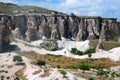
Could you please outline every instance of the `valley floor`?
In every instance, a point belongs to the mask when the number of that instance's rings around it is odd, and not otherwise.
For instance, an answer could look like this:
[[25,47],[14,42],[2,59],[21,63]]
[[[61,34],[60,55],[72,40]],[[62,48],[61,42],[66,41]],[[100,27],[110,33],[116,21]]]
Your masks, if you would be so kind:
[[[39,66],[32,64],[32,61],[34,60],[27,58],[29,57],[22,56],[23,62],[26,64],[24,65],[16,65],[14,61],[13,63],[13,56],[18,55],[20,55],[15,53],[22,52],[26,52],[33,51],[39,54],[46,55],[44,54],[49,54],[60,55],[77,59],[84,59],[89,58],[88,55],[81,56],[75,55],[70,52],[70,49],[75,47],[79,49],[84,51],[88,48],[89,48],[89,40],[82,42],[73,42],[67,41],[69,42],[64,42],[58,41],[58,43],[61,48],[62,45],[63,49],[62,50],[52,51],[48,51],[42,48],[42,49],[34,47],[27,46],[20,42],[14,42],[11,44],[19,46],[15,49],[18,50],[20,51],[18,51],[5,53],[1,53],[0,56],[0,76],[4,76],[4,79],[7,80],[9,78],[12,80],[16,78],[17,76],[21,77],[21,80],[86,80],[84,75],[80,75],[83,71],[82,71],[78,69],[74,70],[70,69],[56,68],[54,68],[48,65],[39,67]],[[108,51],[101,50],[100,52],[92,54],[91,58],[109,58],[114,61],[120,61],[120,47],[116,48],[115,48]],[[111,66],[111,70],[119,71],[120,73],[120,65],[112,67]],[[62,74],[61,75],[60,70],[65,70],[67,72],[66,77],[68,78],[64,78]],[[38,41],[34,42],[29,43],[35,46],[39,45],[39,44],[44,41]],[[89,76],[91,75],[91,71],[85,72],[86,73],[90,73],[88,74]],[[120,80],[120,78],[115,79],[118,80]],[[108,80],[113,80],[111,79],[105,79]],[[79,72],[79,75],[76,75],[78,74]],[[75,74],[76,72],[77,74]],[[99,78],[98,80],[100,80]],[[94,77],[94,74],[93,75]],[[85,78],[82,78],[83,77]]]

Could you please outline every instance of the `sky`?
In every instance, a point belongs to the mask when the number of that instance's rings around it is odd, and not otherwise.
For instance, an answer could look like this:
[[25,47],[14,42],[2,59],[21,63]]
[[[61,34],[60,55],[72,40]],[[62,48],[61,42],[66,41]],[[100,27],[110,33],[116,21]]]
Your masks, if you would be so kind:
[[54,10],[66,13],[68,14],[73,13],[79,16],[99,16],[106,17],[117,18],[120,22],[120,0],[0,0],[0,2],[2,2],[9,3],[7,2],[14,3],[20,5],[27,5],[38,6],[53,10]]

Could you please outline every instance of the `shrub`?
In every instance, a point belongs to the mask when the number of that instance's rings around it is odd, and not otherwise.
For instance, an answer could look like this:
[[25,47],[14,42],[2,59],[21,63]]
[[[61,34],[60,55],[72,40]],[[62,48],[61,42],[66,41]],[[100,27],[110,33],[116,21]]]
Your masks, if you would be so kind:
[[88,49],[83,53],[86,54],[95,53],[95,49],[94,48],[90,48]]
[[1,80],[4,80],[4,76],[1,76]]
[[85,70],[89,70],[90,69],[90,65],[85,62],[80,62],[80,64],[78,65],[80,69]]
[[50,56],[61,57],[63,55],[56,55],[48,53],[44,55],[46,56]]
[[91,53],[94,53],[95,51],[95,49],[94,48],[90,48],[85,51],[85,52],[77,50],[77,48],[72,48],[71,50],[71,54],[72,53],[76,55],[83,55],[88,54],[89,56],[90,57],[91,57]]
[[84,53],[84,52],[77,50],[75,54],[79,55],[83,55]]
[[55,51],[58,50],[58,47],[55,47],[51,49],[51,51]]
[[46,64],[45,61],[39,60],[37,60],[37,65],[45,65]]
[[102,75],[109,76],[107,75],[111,72],[108,70],[104,70],[103,68],[99,68],[97,72],[97,75]]
[[90,78],[87,80],[96,80],[94,78]]
[[62,70],[60,72],[63,76],[64,78],[67,73],[65,72],[67,71]]
[[61,66],[59,65],[57,65],[57,68],[61,68]]
[[71,53],[76,53],[77,49],[78,48],[72,48],[71,51]]
[[89,59],[92,55],[91,53],[88,53],[88,54]]
[[11,78],[9,76],[5,78],[7,79],[7,80]]
[[14,80],[20,80],[17,76]]
[[18,62],[22,62],[23,61],[21,56],[14,56],[13,59],[14,63],[16,60]]

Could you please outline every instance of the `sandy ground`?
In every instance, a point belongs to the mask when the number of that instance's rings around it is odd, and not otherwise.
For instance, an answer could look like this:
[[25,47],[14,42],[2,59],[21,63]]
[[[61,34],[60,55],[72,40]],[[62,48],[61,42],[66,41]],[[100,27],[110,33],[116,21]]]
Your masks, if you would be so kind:
[[[78,80],[86,80],[82,78],[81,78],[77,76],[76,76],[68,71],[66,69],[67,74],[66,75],[67,78],[63,78],[63,76],[60,72],[59,69],[46,67],[39,67],[35,65],[31,64],[31,60],[23,56],[22,57],[23,61],[26,65],[26,68],[24,70],[24,77],[25,75],[27,79],[30,80],[56,80],[54,79],[63,80],[74,80],[76,78]],[[18,71],[23,68],[23,66],[19,66],[15,65],[16,64],[12,61],[13,57],[13,56],[17,55],[13,52],[9,53],[1,53],[0,56],[0,64],[1,62],[0,66],[0,70],[8,71],[8,73],[1,72],[0,75],[1,76],[10,77],[10,79],[14,79],[15,77],[15,75],[14,74]],[[45,77],[40,76],[44,74],[46,70],[49,70],[48,74],[49,72],[49,75]],[[36,74],[34,74],[35,71],[39,71],[40,69],[40,72]],[[13,66],[11,67],[7,68],[9,67],[7,66]]]
[[0,70],[3,71],[7,71],[7,74],[6,72],[2,72],[1,71],[0,76],[11,77],[12,79],[16,76],[13,75],[24,66],[19,66],[15,65],[15,63],[13,61],[13,56],[16,55],[16,54],[12,52],[13,53],[4,53],[2,54],[1,52],[0,57]]

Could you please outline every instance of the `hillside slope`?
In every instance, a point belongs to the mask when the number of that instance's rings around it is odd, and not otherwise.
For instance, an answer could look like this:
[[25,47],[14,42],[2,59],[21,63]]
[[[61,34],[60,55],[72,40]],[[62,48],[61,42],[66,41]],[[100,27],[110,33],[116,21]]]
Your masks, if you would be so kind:
[[19,14],[32,13],[40,13],[38,14],[48,13],[48,14],[52,12],[55,12],[56,14],[56,11],[49,10],[41,7],[31,6],[26,6],[28,5],[23,6],[19,6],[15,4],[11,3],[6,3],[0,2],[0,13],[2,13],[10,15]]

